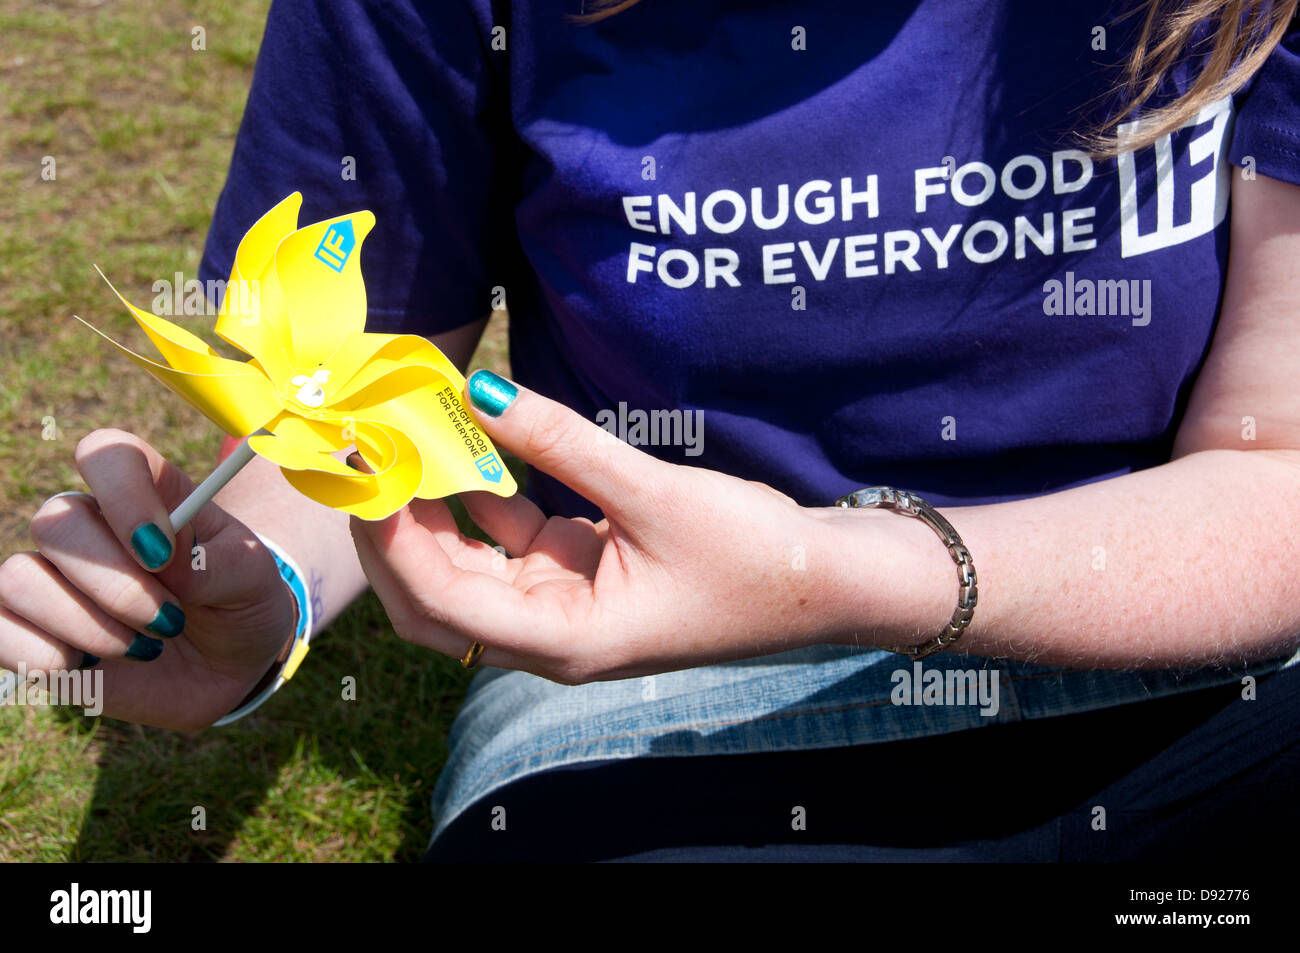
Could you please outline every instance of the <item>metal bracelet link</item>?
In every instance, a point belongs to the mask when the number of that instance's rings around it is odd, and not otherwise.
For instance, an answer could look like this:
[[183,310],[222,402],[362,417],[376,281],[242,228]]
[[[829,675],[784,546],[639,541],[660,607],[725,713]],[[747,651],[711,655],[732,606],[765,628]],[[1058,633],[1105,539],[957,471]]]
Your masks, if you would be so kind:
[[951,619],[937,637],[917,646],[903,647],[885,647],[887,651],[908,655],[915,661],[948,648],[964,633],[971,622],[978,598],[977,577],[971,554],[951,524],[926,501],[916,494],[886,486],[877,486],[859,489],[836,500],[834,505],[847,508],[862,507],[889,509],[921,520],[935,531],[956,563],[959,588],[957,607]]

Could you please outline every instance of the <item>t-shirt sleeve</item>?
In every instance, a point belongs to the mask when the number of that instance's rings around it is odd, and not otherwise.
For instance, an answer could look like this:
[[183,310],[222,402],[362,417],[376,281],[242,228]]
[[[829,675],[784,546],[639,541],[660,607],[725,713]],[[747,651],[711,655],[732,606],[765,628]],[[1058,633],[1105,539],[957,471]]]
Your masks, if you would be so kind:
[[1253,157],[1255,170],[1260,174],[1294,184],[1300,184],[1300,18],[1292,20],[1289,30],[1255,75],[1239,100],[1229,157],[1234,164],[1243,165],[1248,157]]
[[271,8],[226,181],[217,203],[200,267],[201,280],[227,279],[239,239],[262,214],[294,190],[303,193],[300,225],[368,207],[377,221],[361,252],[368,302],[367,331],[434,334],[484,318],[491,309],[491,287],[502,282],[500,254],[513,230],[505,168],[510,129],[503,87],[505,67],[492,61],[490,16],[468,2],[275,0]]

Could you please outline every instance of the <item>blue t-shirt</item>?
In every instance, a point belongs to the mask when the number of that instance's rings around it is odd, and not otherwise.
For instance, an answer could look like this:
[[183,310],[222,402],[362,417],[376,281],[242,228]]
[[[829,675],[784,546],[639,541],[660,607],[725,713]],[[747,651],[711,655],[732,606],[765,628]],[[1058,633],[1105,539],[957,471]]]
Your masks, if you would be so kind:
[[[1293,31],[1250,86],[1169,138],[1114,161],[1089,162],[1068,137],[1071,129],[1102,114],[1140,18],[1119,22],[1105,0],[937,0],[889,4],[731,0],[650,0],[593,27],[565,20],[579,5],[569,0],[348,3],[275,0],[201,268],[203,279],[226,277],[238,239],[265,209],[296,188],[304,193],[303,222],[369,207],[378,219],[361,258],[370,302],[368,330],[431,334],[464,325],[507,303],[513,376],[661,457],[766,482],[806,505],[822,505],[863,484],[896,484],[942,505],[1015,499],[1114,476],[1166,461],[1190,388],[1211,340],[1226,268],[1231,165],[1300,184],[1300,31]],[[550,513],[599,517],[594,507],[546,476],[531,473],[530,494]]]

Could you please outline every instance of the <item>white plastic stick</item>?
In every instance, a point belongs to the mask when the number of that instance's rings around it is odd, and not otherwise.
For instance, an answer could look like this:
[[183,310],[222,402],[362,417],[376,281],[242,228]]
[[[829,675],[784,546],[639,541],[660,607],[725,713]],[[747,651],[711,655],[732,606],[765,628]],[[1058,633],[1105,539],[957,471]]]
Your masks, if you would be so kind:
[[[240,442],[232,453],[216,467],[213,471],[170,515],[170,522],[173,534],[177,534],[197,513],[206,504],[255,456],[246,438]],[[261,429],[253,435],[269,434],[267,430]]]

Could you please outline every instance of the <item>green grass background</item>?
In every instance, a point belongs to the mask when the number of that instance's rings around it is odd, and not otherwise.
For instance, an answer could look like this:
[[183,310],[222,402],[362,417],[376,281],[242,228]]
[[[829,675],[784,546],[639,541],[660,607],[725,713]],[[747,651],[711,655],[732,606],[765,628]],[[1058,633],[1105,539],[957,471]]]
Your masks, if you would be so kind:
[[[152,282],[178,271],[195,278],[207,225],[225,174],[265,20],[265,1],[195,2],[176,0],[0,0],[0,560],[32,546],[27,525],[44,498],[65,489],[85,489],[72,460],[77,441],[92,430],[115,426],[138,434],[198,481],[215,463],[221,433],[71,317],[75,313],[146,353],[148,342],[91,268],[97,262],[130,300],[150,302]],[[0,707],[0,860],[282,860],[377,861],[418,859],[431,830],[428,799],[446,754],[445,737],[469,678],[457,662],[402,642],[393,635],[378,601],[368,593],[323,634],[294,680],[256,713],[231,727],[186,736],[42,707]],[[508,374],[503,319],[493,319],[474,362]],[[209,317],[172,318],[217,345]],[[342,701],[339,684],[347,674],[357,679],[357,701]],[[57,179],[40,177],[44,156],[55,157]],[[190,48],[195,26],[205,28],[206,51]],[[195,806],[206,812],[206,831],[192,830]],[[41,438],[46,417],[56,420],[56,439]]]

